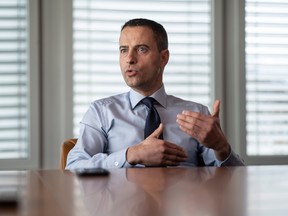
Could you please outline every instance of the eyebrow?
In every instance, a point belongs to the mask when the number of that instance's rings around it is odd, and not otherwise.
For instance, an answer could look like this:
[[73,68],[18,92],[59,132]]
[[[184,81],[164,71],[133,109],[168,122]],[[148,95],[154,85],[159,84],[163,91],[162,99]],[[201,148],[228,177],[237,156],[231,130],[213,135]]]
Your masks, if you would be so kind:
[[[143,46],[149,49],[151,49],[149,48],[151,47],[146,44],[137,44],[135,47],[137,48]],[[122,45],[118,47],[120,48],[118,49],[130,47],[126,45]]]
[[127,48],[129,46],[119,46],[119,49],[123,48]]
[[140,44],[136,46],[137,48],[141,46],[143,46],[149,49],[151,48],[147,45],[145,44]]

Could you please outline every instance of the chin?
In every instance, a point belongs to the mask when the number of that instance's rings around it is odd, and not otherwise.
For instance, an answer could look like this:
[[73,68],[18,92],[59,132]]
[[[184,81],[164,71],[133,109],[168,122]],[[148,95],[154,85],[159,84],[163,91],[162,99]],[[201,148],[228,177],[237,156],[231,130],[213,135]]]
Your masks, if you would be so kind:
[[129,79],[125,79],[126,85],[132,88],[138,88],[136,87],[141,85],[139,84],[141,83],[137,82],[137,80],[133,79],[135,80]]

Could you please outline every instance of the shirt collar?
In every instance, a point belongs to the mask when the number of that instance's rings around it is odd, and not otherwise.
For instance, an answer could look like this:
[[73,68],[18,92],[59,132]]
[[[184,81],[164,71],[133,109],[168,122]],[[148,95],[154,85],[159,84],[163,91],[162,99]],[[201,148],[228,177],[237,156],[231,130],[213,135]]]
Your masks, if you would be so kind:
[[[166,108],[167,100],[167,96],[164,85],[162,85],[160,89],[155,92],[151,95],[148,97],[153,97],[162,107]],[[133,110],[139,102],[144,98],[147,96],[144,96],[132,89],[130,89],[129,96],[131,107]]]

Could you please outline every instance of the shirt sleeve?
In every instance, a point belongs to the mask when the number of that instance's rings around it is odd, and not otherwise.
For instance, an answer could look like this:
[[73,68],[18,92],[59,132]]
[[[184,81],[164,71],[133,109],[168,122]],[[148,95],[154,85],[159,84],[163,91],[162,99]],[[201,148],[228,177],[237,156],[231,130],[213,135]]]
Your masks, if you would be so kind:
[[231,149],[231,152],[229,156],[223,161],[219,161],[219,165],[222,166],[244,166],[244,162],[242,158]]
[[205,165],[208,166],[215,166],[219,167],[230,166],[244,166],[244,162],[242,158],[231,149],[229,156],[223,161],[218,160],[216,157],[213,149],[205,148],[204,146],[200,146],[202,147],[202,154],[201,154]]
[[[202,146],[202,148],[206,148],[205,149],[202,154],[203,159],[206,166],[215,166],[219,167],[226,166],[244,166],[244,162],[242,158],[231,149],[230,155],[223,161],[221,161],[217,160],[216,155],[215,157],[214,151],[213,149],[209,149]],[[202,113],[206,114],[207,115],[211,115],[207,107],[203,106],[202,109]]]
[[112,153],[113,154],[108,155],[107,153],[103,153],[99,152],[92,156],[88,153],[86,152],[84,148],[80,147],[80,146],[84,144],[82,143],[77,142],[76,146],[70,151],[68,155],[66,168],[67,170],[71,170],[81,168],[93,168],[97,167],[108,168],[126,168],[133,167],[126,160],[126,153],[127,149],[124,149],[120,151]]
[[84,116],[81,122],[80,127],[80,132],[77,143],[73,149],[69,153],[67,159],[66,169],[69,170],[81,168],[93,168],[97,167],[110,168],[124,168],[133,167],[126,160],[126,154],[127,148],[122,149],[116,152],[109,154],[108,151],[108,138],[107,131],[109,130],[109,126],[105,120],[101,107],[91,104],[88,110]]

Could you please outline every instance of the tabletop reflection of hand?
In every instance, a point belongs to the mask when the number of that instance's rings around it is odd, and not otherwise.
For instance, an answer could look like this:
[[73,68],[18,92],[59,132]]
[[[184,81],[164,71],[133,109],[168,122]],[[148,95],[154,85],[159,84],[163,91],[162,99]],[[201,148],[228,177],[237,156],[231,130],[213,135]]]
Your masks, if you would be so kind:
[[232,174],[234,169],[228,168],[205,167],[203,168],[134,168],[115,170],[111,170],[109,177],[77,178],[81,188],[79,197],[81,201],[83,200],[86,209],[93,215],[97,215],[106,216],[110,215],[125,216],[131,215],[140,216],[163,216],[177,216],[196,215],[227,216],[231,213],[230,209],[226,207],[227,203],[231,204],[233,200],[228,200],[235,192],[229,188],[236,188],[238,182],[231,181]]
[[110,170],[110,175],[107,177],[99,177],[77,178],[81,188],[79,198],[83,200],[84,206],[92,216],[97,215],[106,216],[110,215],[125,216],[135,215],[136,216],[157,216],[161,215],[161,208],[162,202],[161,193],[174,183],[178,181],[185,172],[185,169],[163,168],[129,168],[131,169]]
[[119,216],[138,215],[140,216],[145,215],[146,210],[149,211],[149,205],[147,208],[147,195],[139,186],[127,181],[125,169],[115,170],[110,170],[110,175],[106,177],[86,177],[77,179],[80,187],[79,200],[83,201],[84,207],[88,211],[91,216],[99,216],[97,215],[106,216],[116,215]]
[[128,181],[132,182],[138,185],[142,188],[144,189],[144,191],[148,193],[156,203],[159,208],[162,208],[163,203],[163,197],[162,195],[167,188],[174,184],[178,181],[184,176],[187,171],[186,169],[178,168],[141,168],[137,169],[133,168],[135,169],[127,169],[127,177]]
[[232,174],[232,170],[226,168],[206,167],[204,168],[200,168],[190,169],[185,178],[184,178],[168,190],[166,196],[166,200],[165,200],[167,209],[165,215],[170,216],[177,214],[179,216],[184,216],[194,214],[192,215],[226,216],[222,214],[223,205],[222,194],[225,193],[226,188],[231,178]]

